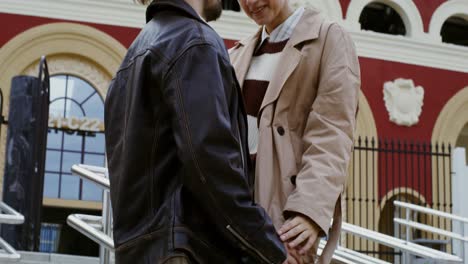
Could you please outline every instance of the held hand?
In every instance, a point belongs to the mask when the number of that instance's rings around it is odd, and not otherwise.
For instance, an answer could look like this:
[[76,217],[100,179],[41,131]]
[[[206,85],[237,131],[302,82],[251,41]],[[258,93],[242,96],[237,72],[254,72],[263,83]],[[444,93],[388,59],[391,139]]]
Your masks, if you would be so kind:
[[301,258],[296,250],[291,248],[285,242],[285,246],[287,250],[287,259],[282,263],[285,264],[303,264]]
[[279,234],[283,242],[288,242],[287,245],[292,248],[298,250],[301,255],[305,254],[312,248],[318,237],[320,229],[314,222],[305,216],[301,215],[297,215],[291,219],[288,219],[278,231],[278,235]]

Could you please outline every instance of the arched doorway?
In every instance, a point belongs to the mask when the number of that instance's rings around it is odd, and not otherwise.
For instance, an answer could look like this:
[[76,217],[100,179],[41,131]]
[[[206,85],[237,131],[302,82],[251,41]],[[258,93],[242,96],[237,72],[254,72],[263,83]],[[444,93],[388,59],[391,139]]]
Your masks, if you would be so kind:
[[[459,134],[455,144],[455,147],[461,147],[466,149],[464,150],[468,150],[468,122],[467,122]],[[468,156],[467,154],[466,161],[468,165]]]
[[[381,212],[379,222],[378,231],[384,234],[402,239],[406,239],[406,229],[403,227],[395,224],[393,220],[396,217],[405,219],[407,217],[405,209],[397,209],[394,205],[394,201],[400,201],[420,205],[426,204],[424,198],[419,194],[415,197],[415,190],[407,188],[401,188],[390,191],[381,203]],[[395,249],[383,245],[379,245],[379,252],[380,258],[391,263],[401,263],[402,259],[402,252],[394,250]],[[418,241],[418,239],[423,238],[423,234],[419,231],[413,229],[409,239]],[[425,215],[419,215],[412,215],[412,219],[422,223],[427,223],[427,219]]]

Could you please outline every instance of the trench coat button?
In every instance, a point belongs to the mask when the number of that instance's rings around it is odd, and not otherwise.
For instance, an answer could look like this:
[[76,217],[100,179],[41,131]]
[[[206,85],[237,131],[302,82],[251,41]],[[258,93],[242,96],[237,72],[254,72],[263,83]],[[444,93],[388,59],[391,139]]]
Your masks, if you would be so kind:
[[283,127],[281,126],[280,125],[277,129],[277,131],[279,134],[279,135],[283,136],[285,133],[285,131]]

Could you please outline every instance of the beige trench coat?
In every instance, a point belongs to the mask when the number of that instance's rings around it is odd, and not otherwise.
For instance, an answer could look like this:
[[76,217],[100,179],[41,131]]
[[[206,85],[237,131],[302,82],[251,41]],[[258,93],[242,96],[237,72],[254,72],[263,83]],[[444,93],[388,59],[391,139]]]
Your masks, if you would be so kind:
[[[354,45],[350,37],[339,25],[325,21],[317,11],[306,9],[281,55],[280,64],[275,71],[260,108],[258,122],[259,136],[256,165],[255,198],[257,203],[264,207],[271,217],[277,229],[284,223],[284,212],[289,211],[301,213],[311,218],[328,236],[328,244],[319,262],[328,264],[339,239],[341,224],[341,193],[344,191],[348,166],[352,149],[360,84],[360,68]],[[260,29],[256,34],[237,43],[229,52],[241,87],[247,72],[253,53],[262,33]],[[329,234],[332,218],[335,219],[331,233]]]

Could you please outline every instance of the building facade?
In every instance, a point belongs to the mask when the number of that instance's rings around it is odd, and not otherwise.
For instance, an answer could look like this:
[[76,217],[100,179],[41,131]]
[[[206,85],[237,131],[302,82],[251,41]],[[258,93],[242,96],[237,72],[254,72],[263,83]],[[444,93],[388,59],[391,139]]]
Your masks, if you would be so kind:
[[[451,211],[450,178],[449,164],[445,169],[446,161],[438,161],[433,154],[436,142],[448,150],[458,146],[468,148],[468,0],[304,0],[294,3],[320,9],[326,17],[344,26],[351,34],[356,46],[360,61],[362,80],[357,128],[357,133],[362,139],[357,146],[350,173],[348,184],[347,221],[354,223],[366,222],[365,227],[389,233],[397,231],[387,230],[381,217],[389,214],[388,202],[402,196],[419,203],[428,204],[444,201],[448,206],[442,210]],[[65,1],[59,0],[1,0],[0,5],[0,85],[3,102],[1,114],[8,120],[8,102],[12,77],[19,74],[37,75],[37,66],[41,55],[47,55],[51,76],[51,97],[44,191],[44,222],[64,224],[64,217],[71,212],[90,211],[98,214],[101,207],[101,194],[98,188],[70,174],[71,164],[80,163],[105,166],[103,104],[109,82],[119,66],[127,49],[143,25],[145,8],[127,0],[88,1],[84,0]],[[221,18],[211,24],[224,39],[227,47],[257,30],[257,26],[240,11],[225,10]],[[0,141],[0,172],[4,167],[7,125],[2,123]],[[408,154],[396,162],[387,156],[385,149]],[[352,248],[377,251],[377,245],[359,245]],[[373,202],[371,206],[356,201],[364,197]],[[69,246],[61,244],[62,252],[67,253]],[[73,253],[95,254],[84,249]],[[407,168],[405,173],[394,171],[402,167]],[[402,175],[410,180],[395,180]],[[422,154],[428,147],[427,157]]]

